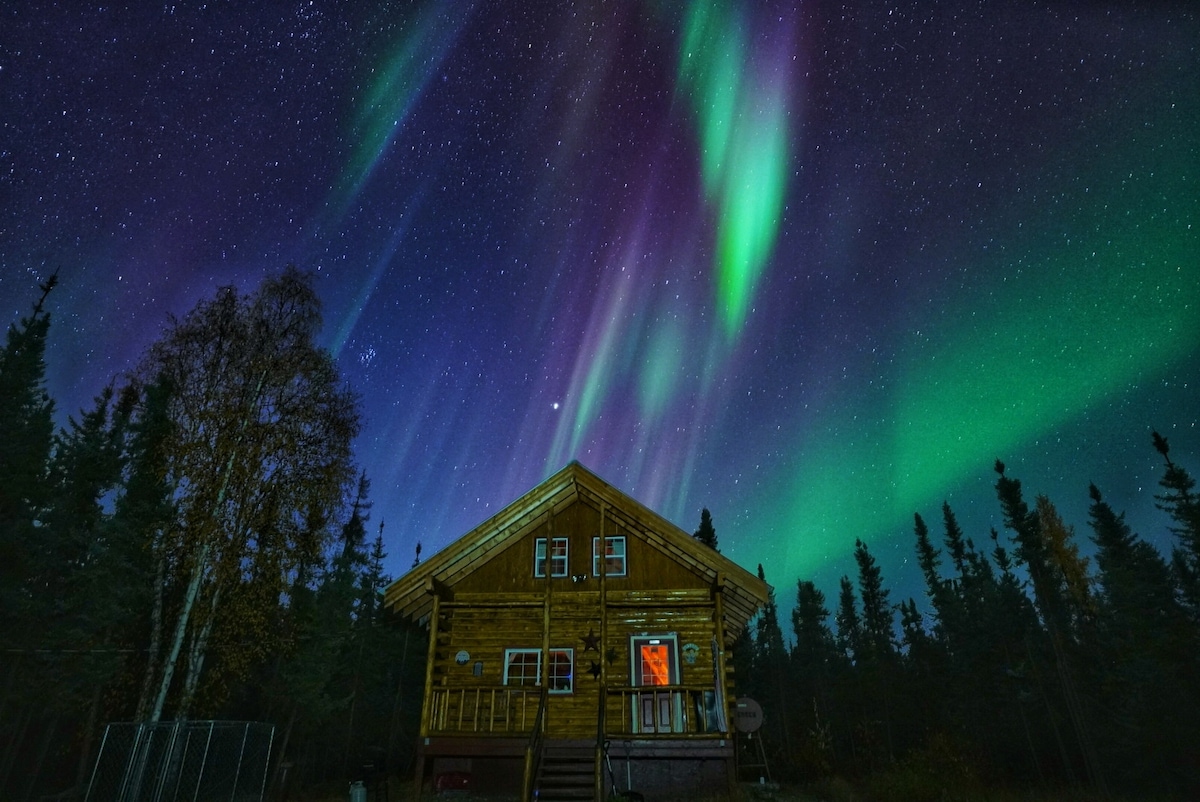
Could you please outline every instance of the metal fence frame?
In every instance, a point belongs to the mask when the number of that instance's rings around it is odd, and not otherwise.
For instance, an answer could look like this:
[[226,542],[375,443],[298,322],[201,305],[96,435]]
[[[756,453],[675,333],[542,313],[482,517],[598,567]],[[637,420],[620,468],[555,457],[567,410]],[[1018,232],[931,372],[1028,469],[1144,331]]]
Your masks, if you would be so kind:
[[114,722],[107,725],[84,802],[174,802],[179,799],[194,802],[262,802],[265,792],[275,727],[269,723],[255,722],[182,720],[150,723]]

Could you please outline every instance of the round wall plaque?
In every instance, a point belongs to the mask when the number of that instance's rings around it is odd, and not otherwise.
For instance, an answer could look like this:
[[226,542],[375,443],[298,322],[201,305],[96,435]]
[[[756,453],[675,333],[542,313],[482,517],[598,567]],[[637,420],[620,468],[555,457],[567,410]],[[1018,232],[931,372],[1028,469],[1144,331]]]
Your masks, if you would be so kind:
[[465,650],[461,650],[456,653],[455,660],[458,665],[466,665],[470,658],[470,654]]
[[761,706],[754,699],[747,697],[742,697],[736,700],[734,712],[734,725],[739,732],[750,733],[757,731],[763,724],[763,712]]

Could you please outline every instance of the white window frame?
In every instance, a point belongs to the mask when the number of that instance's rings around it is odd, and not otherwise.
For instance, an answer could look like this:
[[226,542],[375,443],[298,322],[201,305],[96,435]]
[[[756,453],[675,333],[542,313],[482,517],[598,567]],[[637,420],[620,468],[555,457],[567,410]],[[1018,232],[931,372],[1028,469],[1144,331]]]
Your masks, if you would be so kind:
[[[574,678],[575,664],[573,648],[550,648],[550,654],[551,664],[555,666],[554,655],[566,655],[567,675],[558,677],[550,676],[552,685],[557,682],[557,687],[549,687],[549,694],[572,694],[574,689]],[[535,655],[536,676],[535,685],[521,684],[525,687],[540,687],[542,683],[542,652],[540,648],[510,648],[505,650],[504,657],[504,685],[515,684],[510,682],[509,670],[512,656],[516,654]]]
[[[541,649],[506,649],[504,654],[503,685],[515,685],[519,686],[532,687],[540,685],[541,675]],[[531,654],[535,656],[534,664],[535,668],[532,686],[525,682],[520,682],[510,677],[511,657],[516,654]]]
[[[628,562],[627,539],[623,534],[619,536],[608,536],[604,537],[606,548],[605,558],[607,563],[619,558],[621,566],[621,571],[610,570],[609,566],[605,565],[605,577],[622,577],[628,575]],[[600,571],[599,536],[593,536],[592,541],[592,550],[593,554],[592,566],[593,576],[600,577]],[[607,555],[607,547],[609,543],[613,544],[615,550],[612,555]],[[619,544],[619,554],[615,547]]]
[[[546,576],[547,546],[548,540],[550,544],[549,555],[550,568],[552,577],[568,577],[569,563],[569,539],[565,537],[545,538],[535,538],[534,571],[534,576],[541,578]],[[562,545],[562,556],[554,554],[555,548]]]

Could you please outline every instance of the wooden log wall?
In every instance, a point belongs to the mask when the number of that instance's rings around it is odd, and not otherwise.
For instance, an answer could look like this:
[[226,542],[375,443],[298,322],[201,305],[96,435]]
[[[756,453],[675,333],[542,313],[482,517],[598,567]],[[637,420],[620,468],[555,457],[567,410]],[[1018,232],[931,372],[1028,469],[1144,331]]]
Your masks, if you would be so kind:
[[[547,724],[551,737],[588,739],[595,738],[601,682],[590,670],[604,662],[610,688],[626,687],[631,684],[630,636],[675,634],[679,651],[680,685],[713,687],[714,675],[715,603],[710,593],[698,591],[656,591],[608,592],[607,643],[602,638],[600,595],[598,591],[558,592],[551,590],[549,645],[551,649],[572,649],[574,662],[573,692],[550,695]],[[515,648],[541,649],[543,644],[544,593],[486,594],[459,594],[441,605],[431,684],[438,687],[493,687],[503,685],[505,650]],[[623,726],[631,712],[621,709],[619,696],[608,699],[607,713],[613,726]],[[698,647],[694,664],[686,662],[684,648],[689,643]],[[461,666],[454,657],[465,650],[470,656]],[[597,639],[599,648],[588,648],[590,636]],[[476,663],[482,664],[477,675]]]

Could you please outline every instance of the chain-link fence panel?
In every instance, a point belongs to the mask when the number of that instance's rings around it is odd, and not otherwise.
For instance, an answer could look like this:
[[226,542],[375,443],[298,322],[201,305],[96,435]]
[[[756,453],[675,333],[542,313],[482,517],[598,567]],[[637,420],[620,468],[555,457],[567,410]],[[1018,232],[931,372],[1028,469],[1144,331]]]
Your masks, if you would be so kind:
[[87,793],[86,802],[260,802],[264,795],[274,733],[273,725],[256,722],[207,721],[173,721],[152,723],[112,723],[107,727]]

